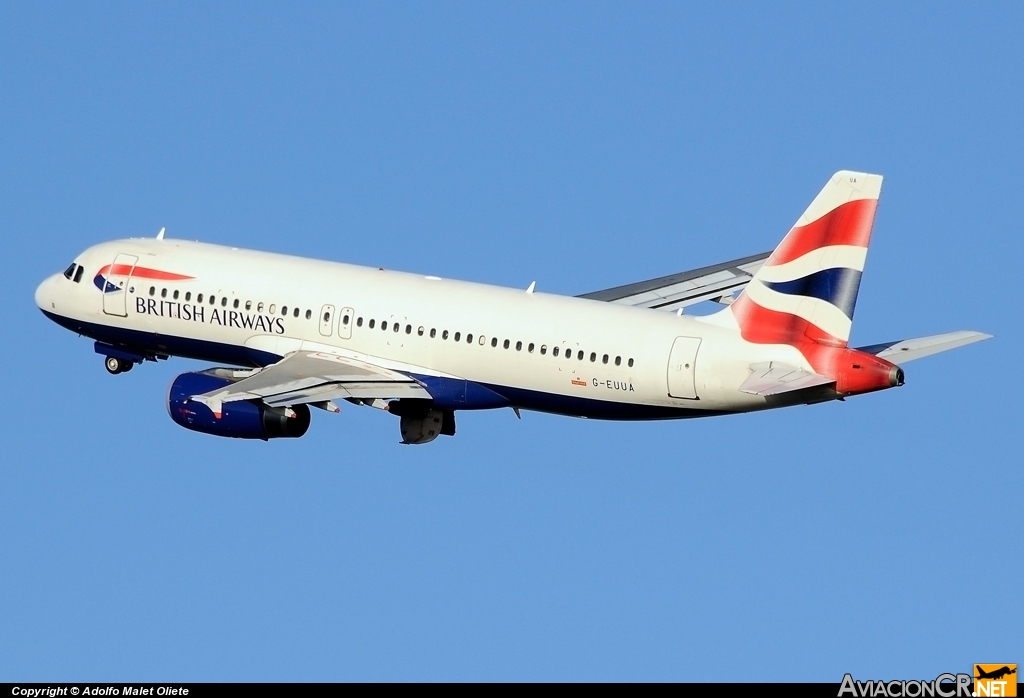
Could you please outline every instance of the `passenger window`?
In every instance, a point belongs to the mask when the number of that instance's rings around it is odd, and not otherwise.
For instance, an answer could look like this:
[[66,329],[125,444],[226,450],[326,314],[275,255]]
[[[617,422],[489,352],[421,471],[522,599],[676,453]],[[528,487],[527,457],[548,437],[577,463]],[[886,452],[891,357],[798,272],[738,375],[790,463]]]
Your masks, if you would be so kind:
[[523,346],[521,341],[517,341],[516,344],[516,349],[517,351],[521,351],[522,347]]
[[398,333],[400,329],[400,324],[396,322],[394,323],[393,324],[393,332]]
[[166,298],[167,296],[167,290],[168,289],[165,288],[161,289],[161,296],[162,298]]
[[581,349],[578,353],[578,360],[582,361],[584,358],[584,353]]
[[547,349],[546,345],[541,345],[540,350],[541,355],[545,355],[547,351]]
[[473,334],[469,333],[471,334],[467,334],[466,339],[467,343],[472,344],[473,336]]
[[[311,317],[311,310],[307,309],[305,313],[305,319],[309,320]],[[362,323],[362,319],[360,318],[359,324],[361,325]]]
[[442,339],[446,341],[449,335],[449,334],[448,330],[444,330],[442,333]]
[[505,339],[503,343],[503,348],[505,349],[509,349],[510,344],[510,340],[506,339]]
[[461,333],[459,332],[455,332],[453,339],[455,342],[459,342],[461,337]]
[[77,264],[73,263],[64,271],[63,275],[69,280],[71,280],[76,269]]
[[602,358],[602,362],[603,364],[607,364],[609,359],[609,355],[605,354],[604,354]]
[[211,295],[209,298],[209,302],[212,307],[213,304],[214,306],[216,301],[215,296]]
[[496,348],[497,346],[498,341],[496,337],[493,337],[491,341],[491,344],[492,348]]
[[329,311],[325,311],[323,315],[323,321],[324,323],[329,322],[330,318],[330,313]]
[[373,329],[375,325],[375,321],[374,319],[370,319],[368,325],[369,329]]
[[221,303],[222,307],[226,307],[227,305],[228,299],[227,297],[223,297]]
[[74,281],[75,283],[79,283],[83,276],[84,271],[84,267],[79,266],[76,273],[75,272]]
[[172,296],[174,300],[177,300],[179,296],[179,291],[177,290],[175,290]]
[[481,335],[480,334],[478,341],[478,342],[480,346],[485,346],[486,342],[485,336]]
[[[155,295],[155,287],[151,286],[149,290],[149,295],[151,296]],[[200,296],[200,302],[201,300],[201,294]]]
[[[237,309],[238,308],[240,303],[239,299],[236,298],[233,302],[233,308]],[[177,297],[177,295],[175,292],[175,297]]]
[[633,368],[634,362],[633,358],[629,358],[628,361],[628,366]]
[[248,300],[247,300],[245,304],[245,309],[246,311],[250,311],[252,306],[252,302]]
[[423,326],[419,326],[417,330],[417,334],[422,337],[424,333],[425,329]]
[[436,329],[432,328],[429,334],[431,339],[436,337]]
[[406,330],[405,331],[407,335],[411,334],[412,330],[412,328],[411,324],[407,324],[406,326]]
[[300,313],[299,307],[298,309],[297,307],[293,309],[293,316],[294,318],[298,318]]
[[287,306],[282,305],[284,306],[281,307],[281,312],[282,316],[287,316],[288,312]]
[[386,331],[388,326],[388,322],[386,321],[382,321],[381,325],[382,331]]
[[363,324],[363,318],[361,317],[359,317],[356,322],[356,326],[360,328]]
[[555,346],[557,347],[553,347],[552,351],[552,355],[555,357],[559,357],[559,347]]
[[534,351],[534,343],[530,343],[528,346],[528,352],[531,353]]
[[186,292],[185,296],[185,300],[187,301],[191,301],[191,292]]
[[566,359],[570,359],[571,361],[572,355],[572,351],[571,349],[567,349],[565,353],[565,355]]
[[348,325],[350,320],[350,316],[347,314],[345,314],[342,319],[342,324],[344,325]]
[[590,360],[591,362],[595,362],[597,356],[595,352],[591,352],[590,356]]
[[264,304],[260,301],[257,306],[257,312],[262,313],[264,308]]
[[616,356],[615,359],[615,364],[616,366],[620,366],[621,364],[621,356]]
[[[202,303],[203,301],[203,294],[201,293],[197,295],[197,303]],[[153,294],[154,289],[152,287],[150,290],[150,295],[154,295]]]

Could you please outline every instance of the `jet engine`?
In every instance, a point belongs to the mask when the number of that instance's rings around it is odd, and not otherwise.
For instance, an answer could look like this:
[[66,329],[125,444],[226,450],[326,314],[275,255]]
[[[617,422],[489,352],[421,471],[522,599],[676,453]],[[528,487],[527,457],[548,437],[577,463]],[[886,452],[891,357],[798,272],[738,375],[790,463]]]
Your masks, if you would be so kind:
[[454,410],[444,410],[431,407],[431,401],[414,399],[404,399],[391,402],[388,406],[388,411],[400,417],[400,430],[403,444],[423,444],[431,442],[439,435],[454,436],[455,430]]
[[271,408],[254,401],[241,401],[225,403],[218,419],[205,404],[192,400],[193,396],[209,392],[229,385],[236,381],[216,374],[224,370],[214,369],[210,372],[196,372],[181,374],[171,384],[167,401],[169,415],[175,423],[188,429],[218,436],[248,439],[296,438],[304,435],[310,424],[310,413],[307,405],[296,405],[290,408]]

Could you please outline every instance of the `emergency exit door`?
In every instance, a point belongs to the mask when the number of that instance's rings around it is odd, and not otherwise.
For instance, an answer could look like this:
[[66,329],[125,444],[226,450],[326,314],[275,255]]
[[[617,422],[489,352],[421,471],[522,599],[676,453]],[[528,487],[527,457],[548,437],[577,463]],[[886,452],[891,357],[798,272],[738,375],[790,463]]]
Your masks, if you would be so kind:
[[321,335],[329,337],[333,334],[335,306],[327,304],[323,306],[320,315],[319,330]]
[[340,317],[338,325],[338,334],[341,339],[350,339],[352,332],[352,326],[355,321],[353,308],[349,307],[343,307],[339,313]]

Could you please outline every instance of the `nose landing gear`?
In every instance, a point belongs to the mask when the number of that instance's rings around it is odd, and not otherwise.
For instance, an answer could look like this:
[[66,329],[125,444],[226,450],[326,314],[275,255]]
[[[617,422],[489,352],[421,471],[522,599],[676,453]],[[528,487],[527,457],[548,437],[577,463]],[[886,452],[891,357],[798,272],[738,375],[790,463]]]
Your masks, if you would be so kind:
[[109,373],[113,375],[129,371],[133,368],[135,362],[128,361],[111,356],[107,356],[104,361],[104,366]]

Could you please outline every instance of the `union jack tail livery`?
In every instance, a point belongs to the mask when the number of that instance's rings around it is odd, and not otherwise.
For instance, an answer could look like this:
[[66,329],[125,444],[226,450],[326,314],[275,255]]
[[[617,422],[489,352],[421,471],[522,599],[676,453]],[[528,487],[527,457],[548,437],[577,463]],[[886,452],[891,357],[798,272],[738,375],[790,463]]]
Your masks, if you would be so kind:
[[732,307],[744,338],[754,343],[778,343],[800,345],[808,340],[834,347],[844,347],[849,339],[853,315],[883,178],[878,175],[843,171],[836,173],[813,201],[755,276],[736,303]]
[[[847,349],[857,296],[864,268],[883,177],[878,175],[841,170],[831,178],[731,307],[743,338],[753,344],[785,344],[797,348],[816,373],[838,381],[840,392],[856,392],[877,387],[864,385],[860,370],[870,363],[879,375],[879,387],[888,387],[893,367],[888,361]],[[858,368],[857,381],[844,380],[852,366]]]

